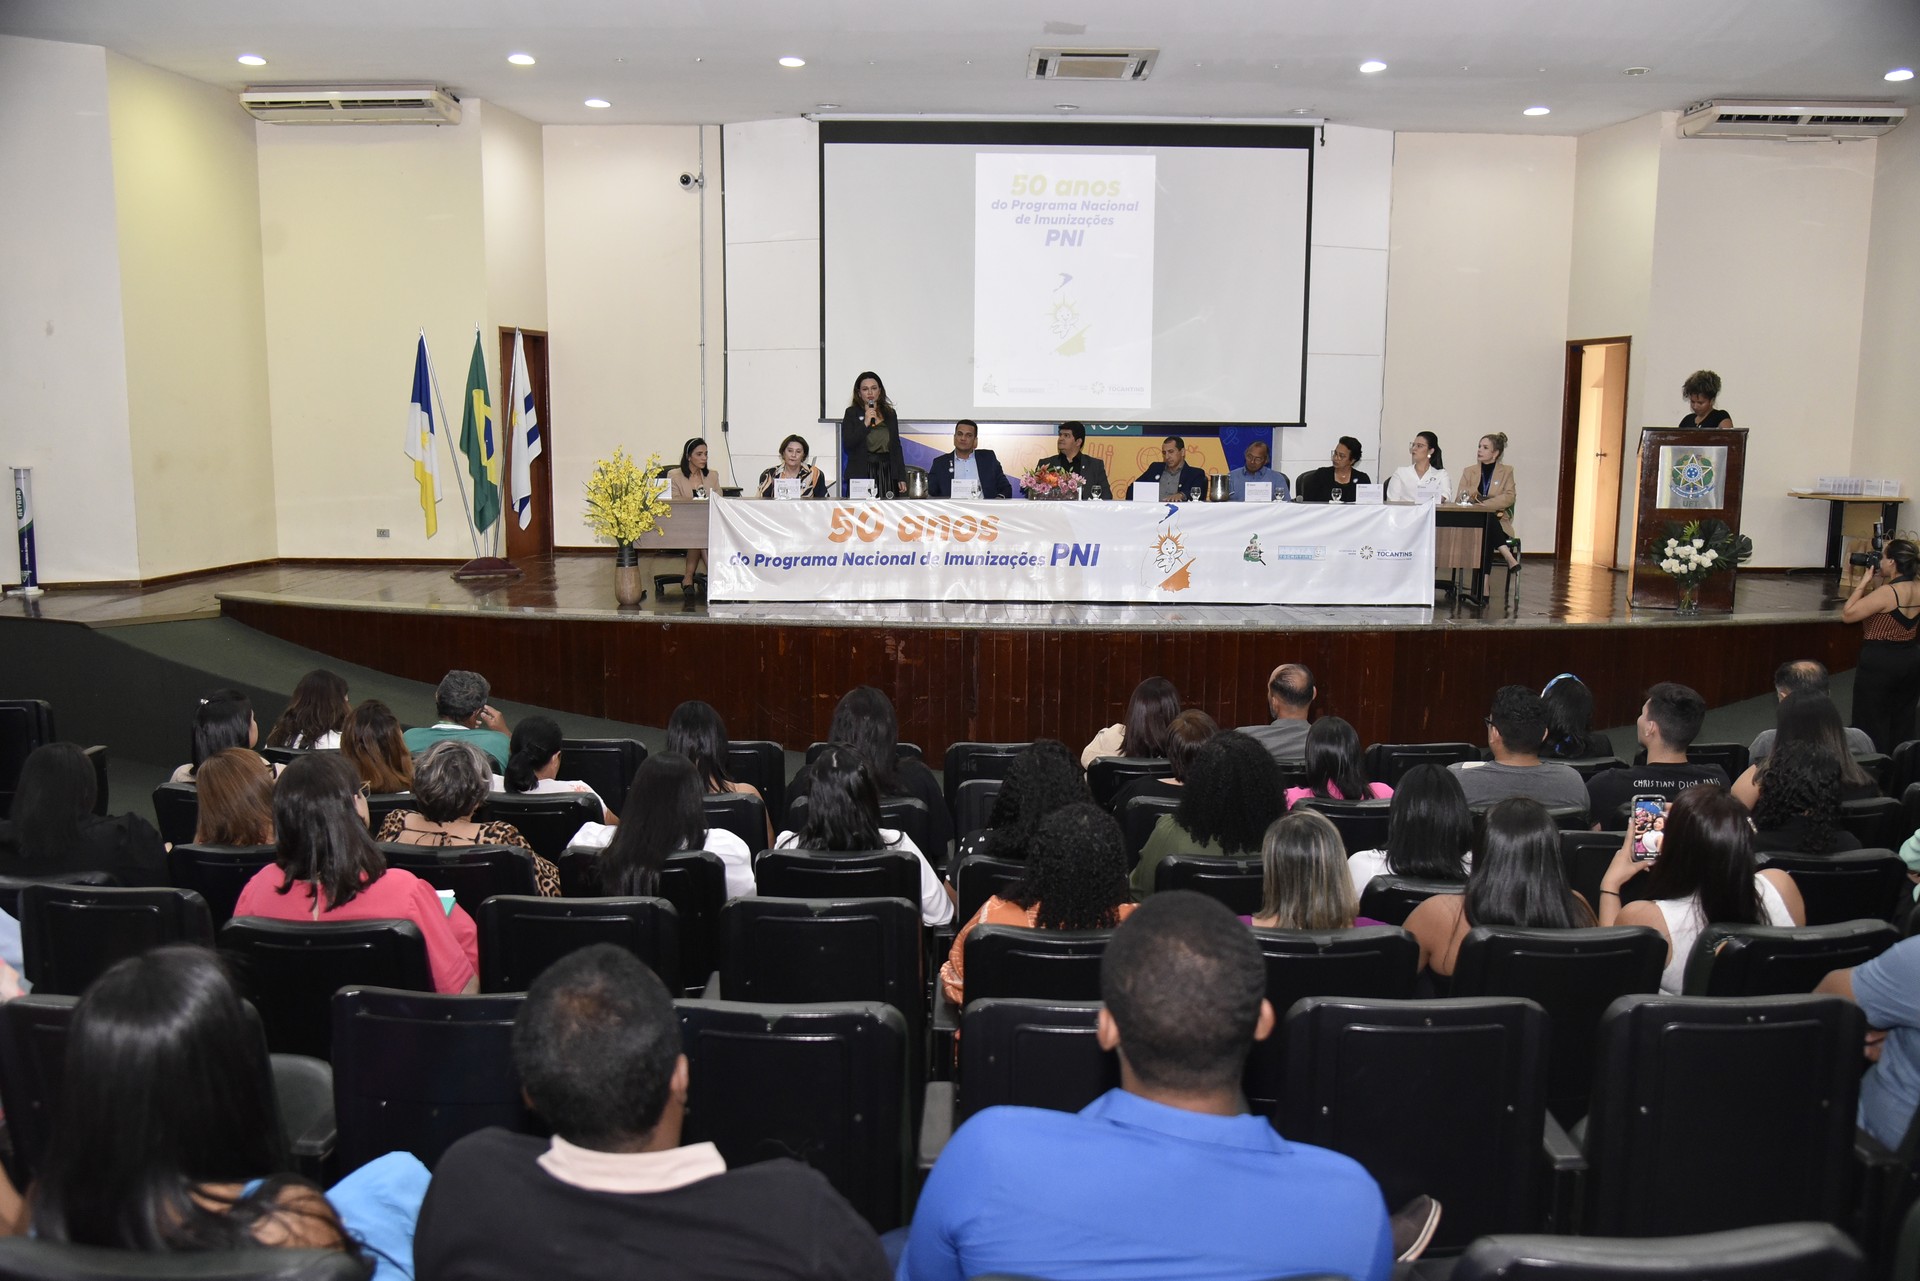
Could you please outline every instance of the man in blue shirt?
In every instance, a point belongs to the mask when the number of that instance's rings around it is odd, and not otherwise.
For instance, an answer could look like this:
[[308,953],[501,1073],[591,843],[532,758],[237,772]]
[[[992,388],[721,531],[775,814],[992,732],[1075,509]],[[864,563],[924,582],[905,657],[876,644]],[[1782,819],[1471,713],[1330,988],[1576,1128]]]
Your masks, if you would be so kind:
[[1815,993],[1841,996],[1858,1004],[1870,1025],[1865,1054],[1874,1062],[1861,1080],[1857,1124],[1892,1149],[1898,1148],[1920,1102],[1920,937],[1902,940],[1865,965],[1831,972],[1816,986]]
[[1153,896],[1118,927],[1103,959],[1099,1043],[1118,1052],[1122,1083],[1077,1114],[1019,1107],[992,1107],[967,1120],[944,1150],[921,1196],[896,1281],[956,1281],[991,1273],[1039,1276],[1055,1281],[1122,1281],[1130,1277],[1236,1281],[1300,1273],[1334,1273],[1364,1281],[1385,1281],[1395,1256],[1382,1194],[1365,1170],[1349,1157],[1283,1139],[1264,1118],[1246,1113],[1240,1082],[1249,1045],[1270,1034],[1276,1017],[1265,997],[1264,964],[1251,934],[1225,905],[1192,892],[1172,891]]
[[1257,441],[1248,445],[1244,452],[1244,465],[1229,472],[1232,502],[1243,502],[1247,501],[1246,486],[1249,481],[1270,483],[1273,487],[1271,496],[1273,501],[1288,501],[1290,494],[1287,476],[1269,467],[1270,447],[1264,442]]
[[978,427],[972,420],[959,420],[954,431],[954,451],[937,456],[929,468],[929,496],[936,498],[951,498],[955,481],[973,481],[979,483],[979,498],[1011,498],[1011,487],[993,450],[977,449]]

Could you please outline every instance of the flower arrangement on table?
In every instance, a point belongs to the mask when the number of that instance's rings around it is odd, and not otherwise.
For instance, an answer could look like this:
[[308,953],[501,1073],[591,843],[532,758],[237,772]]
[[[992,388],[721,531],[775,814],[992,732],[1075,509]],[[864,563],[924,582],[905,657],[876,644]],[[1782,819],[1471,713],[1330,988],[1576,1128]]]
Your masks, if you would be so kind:
[[1085,483],[1084,477],[1063,467],[1038,465],[1021,476],[1023,492],[1027,498],[1045,500],[1077,500]]
[[1715,519],[1703,522],[1697,519],[1682,525],[1668,524],[1664,545],[1656,545],[1655,565],[1676,581],[1680,590],[1679,610],[1686,613],[1697,612],[1698,587],[1713,573],[1730,569],[1750,559],[1753,549],[1750,538],[1733,532],[1725,522]]
[[659,455],[650,454],[643,468],[621,447],[617,447],[612,458],[597,461],[585,487],[587,502],[585,522],[597,537],[609,540],[623,550],[630,549],[637,540],[658,528],[670,515],[666,482],[656,478],[661,466]]

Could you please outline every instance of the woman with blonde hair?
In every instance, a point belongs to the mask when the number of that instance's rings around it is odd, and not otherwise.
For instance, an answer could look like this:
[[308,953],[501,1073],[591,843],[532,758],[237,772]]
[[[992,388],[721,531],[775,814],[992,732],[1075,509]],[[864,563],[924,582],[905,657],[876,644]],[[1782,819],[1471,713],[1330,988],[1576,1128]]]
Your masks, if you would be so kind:
[[230,748],[220,751],[200,766],[197,778],[198,805],[195,843],[206,845],[237,846],[270,845],[274,843],[273,806],[274,775],[271,765],[251,749]]
[[1462,474],[1457,501],[1461,505],[1485,507],[1496,511],[1506,541],[1498,547],[1501,555],[1509,571],[1518,572],[1520,565],[1518,553],[1520,546],[1512,521],[1517,501],[1517,490],[1513,468],[1504,462],[1504,452],[1509,441],[1505,433],[1497,432],[1479,438],[1476,454],[1477,465],[1467,467]]
[[1358,897],[1349,874],[1344,846],[1337,829],[1326,816],[1314,810],[1296,809],[1274,821],[1266,833],[1261,850],[1264,876],[1262,907],[1250,922],[1257,927],[1305,930],[1347,929],[1357,924]]

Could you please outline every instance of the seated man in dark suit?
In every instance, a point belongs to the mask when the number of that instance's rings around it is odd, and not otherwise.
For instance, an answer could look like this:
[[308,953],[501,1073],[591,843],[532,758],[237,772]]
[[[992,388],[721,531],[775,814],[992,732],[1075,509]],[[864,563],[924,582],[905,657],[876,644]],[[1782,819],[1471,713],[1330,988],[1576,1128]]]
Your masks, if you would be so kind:
[[1038,466],[1060,468],[1081,476],[1085,482],[1080,494],[1081,499],[1113,498],[1103,461],[1084,453],[1085,429],[1083,422],[1069,421],[1061,424],[1058,437],[1059,453],[1042,459]]
[[1204,469],[1186,465],[1186,448],[1184,438],[1177,436],[1168,436],[1163,441],[1162,449],[1163,461],[1152,465],[1145,470],[1135,483],[1157,484],[1160,498],[1167,501],[1182,501],[1198,489],[1203,495],[1207,485],[1207,475]]
[[930,496],[936,498],[952,498],[954,481],[976,481],[979,485],[979,498],[1011,498],[1011,486],[993,450],[977,448],[978,428],[974,421],[962,419],[956,425],[954,431],[954,450],[935,458],[928,470]]

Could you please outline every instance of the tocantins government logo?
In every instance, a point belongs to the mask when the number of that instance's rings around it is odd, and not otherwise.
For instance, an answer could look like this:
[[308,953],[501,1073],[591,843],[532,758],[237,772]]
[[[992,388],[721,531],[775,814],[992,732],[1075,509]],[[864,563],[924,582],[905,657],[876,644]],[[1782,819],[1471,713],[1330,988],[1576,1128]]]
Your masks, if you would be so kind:
[[1669,485],[1673,493],[1683,499],[1700,499],[1711,494],[1717,482],[1717,473],[1712,459],[1703,453],[1683,453],[1676,458],[1669,472]]

